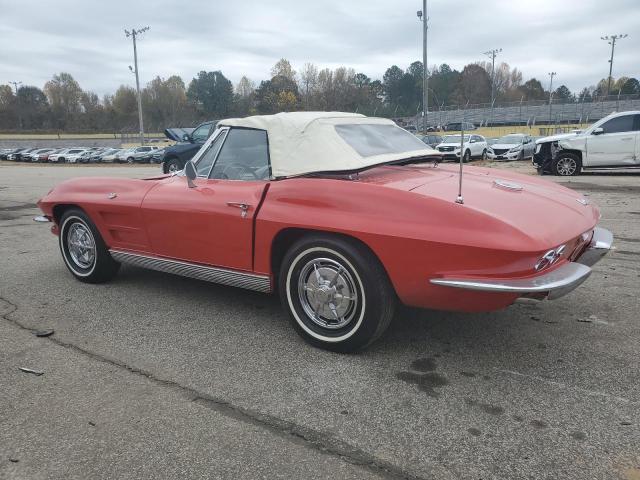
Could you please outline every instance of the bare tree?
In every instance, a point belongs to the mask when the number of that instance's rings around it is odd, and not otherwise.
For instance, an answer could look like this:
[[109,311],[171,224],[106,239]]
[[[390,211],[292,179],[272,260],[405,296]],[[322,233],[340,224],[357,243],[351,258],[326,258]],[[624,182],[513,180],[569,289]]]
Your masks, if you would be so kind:
[[235,88],[236,94],[243,98],[246,98],[253,94],[255,90],[255,83],[247,77],[243,76],[238,83]]
[[304,103],[306,109],[309,109],[310,105],[312,105],[312,97],[316,91],[318,86],[318,69],[313,63],[305,63],[305,64],[300,75],[300,85]]

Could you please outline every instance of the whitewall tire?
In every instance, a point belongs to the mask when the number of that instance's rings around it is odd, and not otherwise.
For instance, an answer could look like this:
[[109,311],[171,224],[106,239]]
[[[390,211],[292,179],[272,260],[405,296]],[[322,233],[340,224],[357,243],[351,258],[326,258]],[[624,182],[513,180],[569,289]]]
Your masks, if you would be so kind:
[[395,293],[381,264],[372,252],[354,240],[342,237],[318,234],[302,238],[289,249],[281,265],[279,279],[279,290],[282,303],[289,313],[291,322],[296,330],[308,343],[321,348],[342,352],[351,352],[367,346],[378,338],[387,328],[392,318],[396,300]]

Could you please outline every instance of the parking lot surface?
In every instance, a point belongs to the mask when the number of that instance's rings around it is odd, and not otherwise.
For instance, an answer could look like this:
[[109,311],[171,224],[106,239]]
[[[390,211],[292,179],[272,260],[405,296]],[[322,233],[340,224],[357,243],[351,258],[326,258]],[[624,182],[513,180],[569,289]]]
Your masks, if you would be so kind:
[[[516,305],[492,314],[459,314],[401,308],[383,339],[357,355],[339,355],[315,349],[302,342],[289,325],[276,297],[229,288],[126,266],[113,283],[87,286],[74,280],[62,263],[56,240],[46,225],[34,223],[35,202],[60,180],[78,176],[141,176],[157,174],[158,167],[87,167],[25,166],[3,163],[0,170],[0,478],[388,478],[487,479],[497,478],[640,479],[640,289],[640,174],[591,174],[560,181],[586,194],[603,208],[602,226],[614,232],[617,249],[595,267],[591,278],[576,291],[558,301]],[[55,329],[54,336],[36,338],[32,329]],[[20,371],[19,366],[45,372],[41,377]]]

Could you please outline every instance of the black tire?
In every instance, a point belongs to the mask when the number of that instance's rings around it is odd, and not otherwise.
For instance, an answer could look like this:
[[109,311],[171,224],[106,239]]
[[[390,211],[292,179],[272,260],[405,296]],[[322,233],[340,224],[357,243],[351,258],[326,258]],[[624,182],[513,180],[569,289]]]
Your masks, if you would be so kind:
[[523,161],[524,159],[524,151],[520,151],[520,152],[516,160],[519,161]]
[[[296,242],[287,252],[280,267],[278,283],[282,305],[289,313],[289,318],[296,332],[307,342],[316,347],[342,353],[353,352],[367,346],[380,337],[390,324],[396,306],[396,295],[384,269],[375,255],[355,241],[327,235],[318,234],[305,237]],[[317,302],[314,310],[310,302]],[[307,313],[311,310],[315,311],[314,315]]]
[[467,163],[470,162],[471,158],[471,154],[470,150],[466,150],[464,155],[463,158],[463,163]]
[[134,158],[132,157],[128,157],[126,161],[128,161],[126,162],[130,164],[134,163]]
[[66,163],[66,158],[64,157],[59,157],[57,161],[59,163]]
[[488,150],[484,149],[481,156],[481,160],[487,160],[487,151]]
[[[85,212],[79,209],[70,209],[65,212],[60,220],[59,246],[66,266],[76,279],[86,283],[103,283],[112,279],[118,272],[120,264],[112,258],[96,226]],[[93,241],[93,259],[88,255],[85,263],[82,258],[77,258],[77,252],[70,248],[70,238],[73,234],[72,229],[82,233],[82,237],[86,240],[85,245],[90,245]],[[85,252],[91,248],[84,248]]]
[[182,170],[182,166],[180,164],[179,160],[176,158],[171,158],[164,162],[164,173],[168,174],[173,172]]
[[575,176],[581,174],[582,163],[580,158],[576,154],[560,152],[556,158],[553,161],[551,166],[553,174],[559,176]]

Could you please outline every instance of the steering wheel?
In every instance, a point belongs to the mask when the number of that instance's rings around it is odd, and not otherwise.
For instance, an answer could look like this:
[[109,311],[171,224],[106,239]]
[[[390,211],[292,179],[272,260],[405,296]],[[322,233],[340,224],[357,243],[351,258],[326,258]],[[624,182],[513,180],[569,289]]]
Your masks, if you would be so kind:
[[245,165],[241,164],[232,164],[225,166],[221,174],[221,179],[229,179],[238,180],[242,178],[245,173],[250,175],[254,179],[258,179],[254,171],[249,167]]

